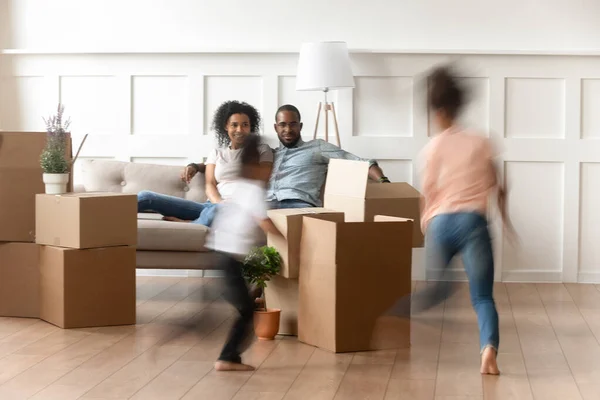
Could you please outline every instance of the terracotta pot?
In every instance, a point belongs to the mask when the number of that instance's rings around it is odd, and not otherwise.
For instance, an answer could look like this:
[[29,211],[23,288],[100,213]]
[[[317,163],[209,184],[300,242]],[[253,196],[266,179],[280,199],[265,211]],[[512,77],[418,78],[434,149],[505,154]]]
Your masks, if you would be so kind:
[[273,340],[277,334],[279,330],[280,318],[281,309],[269,309],[266,311],[262,311],[256,310],[254,316],[254,325],[256,337],[260,340]]

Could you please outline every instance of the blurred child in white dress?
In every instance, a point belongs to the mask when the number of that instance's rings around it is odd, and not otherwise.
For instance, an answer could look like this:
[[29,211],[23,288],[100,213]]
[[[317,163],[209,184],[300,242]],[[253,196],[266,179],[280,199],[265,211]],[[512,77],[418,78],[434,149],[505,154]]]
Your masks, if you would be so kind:
[[229,336],[215,365],[215,369],[221,371],[254,370],[253,366],[242,364],[241,355],[248,347],[253,337],[253,318],[255,306],[254,301],[249,294],[247,285],[242,273],[243,260],[253,247],[259,244],[261,228],[265,233],[281,234],[267,216],[266,187],[271,171],[270,165],[260,164],[260,138],[252,133],[246,139],[242,150],[240,174],[230,198],[223,202],[215,217],[206,245],[218,253],[218,268],[224,270],[226,275],[225,281],[226,285],[225,297],[237,310],[239,314],[231,329]]

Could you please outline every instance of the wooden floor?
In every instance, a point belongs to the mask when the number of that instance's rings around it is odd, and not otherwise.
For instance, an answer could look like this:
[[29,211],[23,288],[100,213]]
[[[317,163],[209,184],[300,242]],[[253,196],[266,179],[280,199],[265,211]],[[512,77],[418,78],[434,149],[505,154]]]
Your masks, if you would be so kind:
[[476,319],[468,300],[467,286],[444,304],[413,321],[413,347],[405,350],[335,355],[313,348],[288,337],[269,342],[256,342],[245,356],[245,361],[260,367],[253,373],[217,373],[212,368],[230,324],[232,311],[220,298],[219,279],[138,277],[138,325],[97,329],[63,330],[37,320],[0,318],[0,399],[145,399],[269,400],[288,399],[411,399],[415,400],[506,399],[600,399],[600,287],[593,285],[565,284],[497,284],[495,294],[500,314],[501,340],[499,363],[502,373],[500,377],[481,377],[479,373],[479,349]]

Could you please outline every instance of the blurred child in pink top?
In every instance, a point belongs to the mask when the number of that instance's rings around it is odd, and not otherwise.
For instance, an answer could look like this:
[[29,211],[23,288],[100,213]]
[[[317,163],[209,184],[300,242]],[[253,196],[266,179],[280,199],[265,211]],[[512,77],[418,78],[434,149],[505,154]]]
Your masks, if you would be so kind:
[[[498,315],[493,297],[494,263],[487,217],[489,195],[496,194],[502,215],[506,222],[505,194],[498,180],[494,159],[494,152],[488,139],[468,132],[458,127],[456,121],[465,103],[465,93],[449,68],[438,68],[429,77],[429,105],[435,116],[435,122],[443,132],[432,139],[422,152],[422,229],[426,236],[426,256],[427,270],[445,272],[455,255],[461,254],[468,277],[471,300],[477,315],[480,334],[481,364],[481,374],[499,374],[496,359],[499,341]],[[413,296],[413,311],[426,309],[444,300],[450,293],[444,283],[440,282],[424,291]]]

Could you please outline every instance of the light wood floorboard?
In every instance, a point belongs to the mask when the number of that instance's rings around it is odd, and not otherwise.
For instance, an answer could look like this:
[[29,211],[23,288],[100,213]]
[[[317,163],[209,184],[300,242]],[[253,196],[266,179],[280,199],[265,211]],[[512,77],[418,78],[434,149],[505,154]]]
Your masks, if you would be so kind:
[[[468,285],[461,283],[453,297],[412,320],[412,346],[408,349],[347,354],[333,354],[302,343],[291,337],[280,337],[270,342],[255,341],[244,357],[245,361],[258,367],[254,372],[228,373],[215,372],[213,366],[231,324],[234,311],[221,297],[221,281],[217,278],[139,277],[137,292],[137,324],[133,326],[64,330],[35,319],[0,318],[0,400],[72,400],[79,399],[194,400],[277,400],[400,399],[423,400],[494,399],[503,400],[600,399],[600,285],[570,284],[496,283],[495,298],[499,313],[501,342],[498,359],[502,374],[498,377],[479,375],[479,345],[477,320],[470,303]],[[414,291],[424,287],[429,283],[414,282]]]

